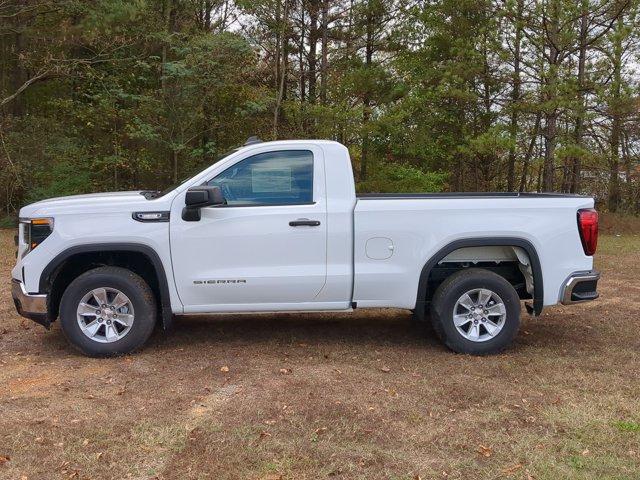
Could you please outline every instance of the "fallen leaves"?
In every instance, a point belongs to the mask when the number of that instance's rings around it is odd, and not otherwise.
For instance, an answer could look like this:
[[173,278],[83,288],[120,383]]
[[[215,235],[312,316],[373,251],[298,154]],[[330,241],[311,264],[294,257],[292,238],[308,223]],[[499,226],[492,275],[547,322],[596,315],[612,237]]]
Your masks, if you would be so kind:
[[517,472],[523,468],[523,465],[519,463],[509,466],[506,467],[502,469],[502,473],[507,475],[511,475]]
[[482,456],[486,458],[492,457],[491,456],[493,452],[492,448],[489,446],[479,445],[476,451]]
[[384,366],[379,369],[383,372],[388,373],[392,370],[389,367],[385,366]]
[[79,478],[79,473],[78,469],[68,468],[69,463],[65,461],[61,467],[60,473],[64,475],[68,478],[71,479],[75,478]]
[[225,373],[229,372],[229,367],[225,365],[225,366],[220,367],[220,372]]
[[292,369],[290,368],[281,368],[279,371],[280,374],[284,375],[288,375],[292,373]]
[[0,455],[0,466],[1,466],[10,461],[10,457],[5,455]]

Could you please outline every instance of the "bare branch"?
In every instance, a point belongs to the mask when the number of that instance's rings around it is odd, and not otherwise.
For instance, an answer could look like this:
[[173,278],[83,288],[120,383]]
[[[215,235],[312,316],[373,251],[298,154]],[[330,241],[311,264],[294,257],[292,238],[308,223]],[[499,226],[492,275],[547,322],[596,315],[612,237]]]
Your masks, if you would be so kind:
[[49,76],[52,72],[52,70],[48,69],[44,71],[31,78],[21,85],[14,93],[0,101],[0,108],[12,101],[33,84]]

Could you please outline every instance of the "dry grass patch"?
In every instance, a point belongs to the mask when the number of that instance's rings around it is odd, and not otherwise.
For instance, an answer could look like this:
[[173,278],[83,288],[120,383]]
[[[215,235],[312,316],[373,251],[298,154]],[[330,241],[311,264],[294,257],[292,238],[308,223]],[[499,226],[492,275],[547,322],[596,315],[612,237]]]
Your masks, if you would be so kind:
[[[299,479],[409,479],[420,478],[489,479],[636,479],[640,470],[640,338],[635,334],[640,314],[640,239],[631,235],[601,237],[597,265],[603,272],[600,301],[582,306],[549,308],[539,319],[525,318],[515,346],[503,355],[485,358],[454,355],[443,348],[427,330],[413,325],[407,312],[393,310],[350,314],[296,314],[181,318],[171,335],[156,334],[147,349],[133,356],[103,360],[82,358],[66,345],[57,324],[49,332],[15,315],[7,282],[0,283],[0,439],[0,457],[10,457],[0,465],[0,478],[26,478]],[[1,231],[0,268],[7,280],[13,261],[12,232]]]

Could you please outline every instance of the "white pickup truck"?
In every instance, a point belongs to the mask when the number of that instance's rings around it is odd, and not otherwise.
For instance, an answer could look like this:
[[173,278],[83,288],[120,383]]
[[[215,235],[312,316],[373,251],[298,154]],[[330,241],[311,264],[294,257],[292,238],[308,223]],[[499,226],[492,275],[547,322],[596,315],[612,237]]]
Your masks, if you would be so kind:
[[597,240],[598,217],[591,198],[574,195],[500,193],[484,194],[356,194],[349,153],[343,145],[332,141],[304,140],[269,142],[252,141],[173,189],[162,192],[119,192],[56,198],[32,204],[20,209],[17,262],[12,272],[12,294],[19,313],[48,327],[58,317],[68,341],[86,355],[105,356],[130,352],[144,345],[157,323],[169,329],[175,315],[235,312],[314,311],[347,311],[358,308],[410,308],[419,321],[430,319],[438,336],[453,351],[474,354],[492,354],[511,344],[520,325],[521,299],[530,314],[539,315],[544,306],[581,302],[597,298],[598,273],[592,269]]

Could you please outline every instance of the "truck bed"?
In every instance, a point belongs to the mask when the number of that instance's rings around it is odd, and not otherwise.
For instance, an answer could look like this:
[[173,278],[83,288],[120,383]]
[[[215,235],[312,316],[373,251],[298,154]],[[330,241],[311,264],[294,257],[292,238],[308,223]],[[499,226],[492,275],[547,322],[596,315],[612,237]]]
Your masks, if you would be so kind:
[[356,195],[358,199],[366,200],[387,199],[425,199],[436,198],[434,199],[444,198],[448,199],[457,198],[465,199],[472,198],[566,198],[590,198],[584,195],[564,193],[549,193],[507,192],[437,192],[433,193],[360,193]]
[[408,194],[358,194],[354,214],[354,300],[361,306],[393,305],[402,308],[410,307],[416,298],[416,288],[424,264],[449,243],[480,239],[488,245],[494,240],[498,245],[505,239],[521,239],[531,245],[544,265],[544,305],[558,304],[561,288],[568,276],[574,271],[590,271],[593,267],[593,258],[585,255],[580,240],[576,215],[578,209],[593,208],[593,199],[578,195],[534,193],[442,193]]

